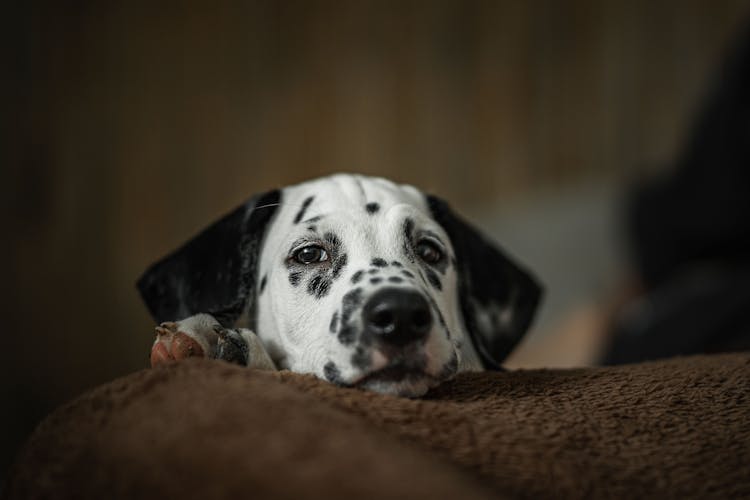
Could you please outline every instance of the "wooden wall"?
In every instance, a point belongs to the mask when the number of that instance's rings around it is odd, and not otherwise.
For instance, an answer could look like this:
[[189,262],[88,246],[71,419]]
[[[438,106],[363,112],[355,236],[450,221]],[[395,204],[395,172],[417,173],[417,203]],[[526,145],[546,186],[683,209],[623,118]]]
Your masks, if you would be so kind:
[[[627,178],[669,162],[724,47],[747,19],[750,2],[730,0],[536,1],[268,1],[256,2],[28,2],[10,8],[5,34],[11,49],[7,81],[0,192],[5,223],[3,309],[5,346],[0,383],[5,411],[0,422],[0,449],[12,450],[46,410],[86,388],[147,365],[152,325],[132,286],[145,265],[254,192],[336,171],[353,171],[387,176],[434,191],[469,210],[495,199],[525,197],[543,188],[602,175]],[[0,456],[0,471],[10,458]]]

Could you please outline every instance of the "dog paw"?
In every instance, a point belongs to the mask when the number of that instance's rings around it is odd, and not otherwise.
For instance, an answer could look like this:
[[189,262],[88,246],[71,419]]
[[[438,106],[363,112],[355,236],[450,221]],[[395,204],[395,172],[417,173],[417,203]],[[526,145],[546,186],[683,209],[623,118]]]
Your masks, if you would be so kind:
[[220,325],[212,316],[205,314],[199,314],[177,322],[166,322],[156,327],[156,338],[151,350],[150,361],[152,367],[181,360],[190,357],[215,357],[216,346],[219,337],[214,328]]

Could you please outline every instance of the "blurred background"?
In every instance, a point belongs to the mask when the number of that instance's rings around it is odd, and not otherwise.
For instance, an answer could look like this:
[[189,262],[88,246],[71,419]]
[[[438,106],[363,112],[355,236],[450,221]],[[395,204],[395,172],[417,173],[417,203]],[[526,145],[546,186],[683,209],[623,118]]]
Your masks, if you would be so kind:
[[49,410],[89,388],[147,366],[154,326],[133,285],[147,265],[256,192],[341,170],[384,176],[439,194],[535,271],[547,287],[546,303],[533,330],[509,362],[511,367],[570,366],[592,363],[602,312],[630,273],[620,222],[623,192],[633,182],[671,167],[724,52],[748,21],[750,2],[733,0],[532,1],[372,1],[154,2],[13,2],[4,12],[6,46],[0,191],[5,231],[2,310],[4,346],[0,377],[0,478],[26,436]]

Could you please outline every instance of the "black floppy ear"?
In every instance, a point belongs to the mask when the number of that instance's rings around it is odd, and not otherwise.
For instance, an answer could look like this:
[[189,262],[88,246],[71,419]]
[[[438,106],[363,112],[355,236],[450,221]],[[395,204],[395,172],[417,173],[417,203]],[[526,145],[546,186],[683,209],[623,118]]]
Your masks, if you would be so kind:
[[459,295],[466,328],[485,367],[497,369],[529,327],[542,294],[541,287],[532,275],[510,259],[495,245],[487,240],[475,229],[455,214],[443,200],[433,196],[427,196],[427,202],[434,218],[448,234],[455,251],[459,283]]
[[[273,191],[254,197],[204,230],[181,247],[149,267],[137,282],[141,296],[156,322],[175,321],[199,313],[210,313],[223,325],[230,326],[240,317],[248,305],[253,305],[257,271],[256,266],[265,228],[274,213],[280,198],[280,191]],[[252,322],[254,312],[249,310]]]

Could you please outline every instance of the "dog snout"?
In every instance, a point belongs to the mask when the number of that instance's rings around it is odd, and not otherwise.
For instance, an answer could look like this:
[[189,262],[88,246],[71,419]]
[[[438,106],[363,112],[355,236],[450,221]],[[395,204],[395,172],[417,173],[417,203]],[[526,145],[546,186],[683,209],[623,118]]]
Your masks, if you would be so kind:
[[363,309],[363,318],[365,333],[375,339],[393,345],[405,345],[425,338],[432,327],[432,317],[428,303],[422,295],[415,291],[393,288],[387,288],[377,292],[368,300]]

